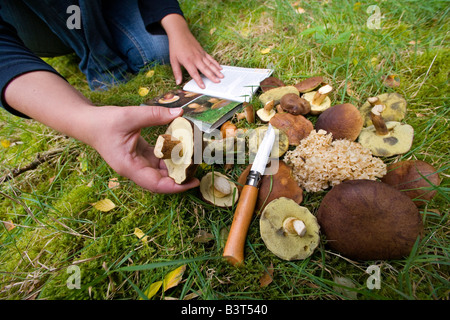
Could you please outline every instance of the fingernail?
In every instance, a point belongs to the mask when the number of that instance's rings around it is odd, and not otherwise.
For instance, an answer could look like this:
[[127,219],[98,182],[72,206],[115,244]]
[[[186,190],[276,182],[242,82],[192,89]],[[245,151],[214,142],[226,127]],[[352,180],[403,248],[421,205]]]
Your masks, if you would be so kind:
[[182,109],[183,108],[170,108],[169,110],[170,114],[175,115],[181,113]]

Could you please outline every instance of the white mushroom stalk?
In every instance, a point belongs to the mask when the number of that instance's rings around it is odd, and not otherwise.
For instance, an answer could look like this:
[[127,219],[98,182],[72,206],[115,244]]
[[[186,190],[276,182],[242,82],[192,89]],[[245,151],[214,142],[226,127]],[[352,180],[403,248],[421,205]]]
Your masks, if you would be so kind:
[[302,220],[292,217],[288,217],[283,223],[283,228],[286,233],[291,234],[293,234],[302,237],[306,234],[307,230],[306,226]]
[[230,195],[232,190],[229,182],[226,178],[219,176],[214,176],[213,194],[216,197],[222,198],[226,196]]
[[322,104],[322,103],[328,95],[333,90],[332,86],[328,85],[324,85],[326,86],[321,87],[315,94],[313,98],[312,102],[314,105],[318,105]]

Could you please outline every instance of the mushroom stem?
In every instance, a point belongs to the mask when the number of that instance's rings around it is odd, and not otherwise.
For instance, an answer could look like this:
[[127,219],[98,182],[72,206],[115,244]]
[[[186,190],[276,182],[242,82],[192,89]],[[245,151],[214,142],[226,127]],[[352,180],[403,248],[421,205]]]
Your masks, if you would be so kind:
[[316,105],[320,105],[332,90],[333,89],[330,85],[326,85],[322,87],[315,93],[315,94],[313,98],[312,103]]
[[376,134],[379,135],[384,136],[389,134],[389,131],[384,120],[381,115],[382,111],[386,108],[385,107],[384,105],[377,104],[379,105],[376,105],[371,109],[370,116],[371,119],[376,131]]
[[306,227],[303,221],[299,219],[290,217],[292,218],[287,218],[283,223],[283,228],[286,233],[290,234],[294,234],[299,236],[302,237],[306,234]]
[[370,97],[366,100],[370,103],[370,105],[373,107],[377,105],[383,104],[382,103],[379,98],[380,97]]
[[222,198],[230,194],[231,192],[231,188],[230,184],[226,178],[219,176],[214,176],[214,180],[213,191],[215,197]]
[[[154,150],[154,153],[157,158],[164,159],[171,159],[172,157],[172,151],[177,145],[181,143],[181,141],[175,138],[169,134],[164,134],[159,136],[156,142]],[[183,155],[182,154],[182,149],[180,148],[179,156]]]
[[269,101],[264,105],[264,110],[269,113],[274,107],[275,105],[275,101],[273,100]]

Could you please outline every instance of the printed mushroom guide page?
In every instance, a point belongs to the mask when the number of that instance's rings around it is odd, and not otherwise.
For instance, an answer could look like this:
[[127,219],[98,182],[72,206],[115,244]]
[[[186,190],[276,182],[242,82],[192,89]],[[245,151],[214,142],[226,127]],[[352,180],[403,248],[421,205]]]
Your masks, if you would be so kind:
[[271,69],[246,68],[221,65],[222,69],[221,71],[224,76],[219,83],[215,83],[208,79],[202,75],[202,79],[205,85],[205,89],[201,89],[195,82],[194,80],[189,81],[183,88],[183,90],[207,95],[229,100],[240,102],[249,102],[255,91],[258,89],[260,82],[271,75],[274,70]]

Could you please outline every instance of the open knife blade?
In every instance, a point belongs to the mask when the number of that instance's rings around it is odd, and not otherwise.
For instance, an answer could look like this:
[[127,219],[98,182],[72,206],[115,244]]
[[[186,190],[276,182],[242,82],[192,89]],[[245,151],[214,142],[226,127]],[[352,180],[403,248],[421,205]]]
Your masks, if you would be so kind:
[[240,194],[233,220],[225,247],[223,255],[230,263],[234,265],[243,263],[244,257],[244,247],[247,234],[254,212],[258,194],[261,177],[264,173],[275,141],[275,131],[270,123],[259,147],[250,171],[247,177],[247,181]]

